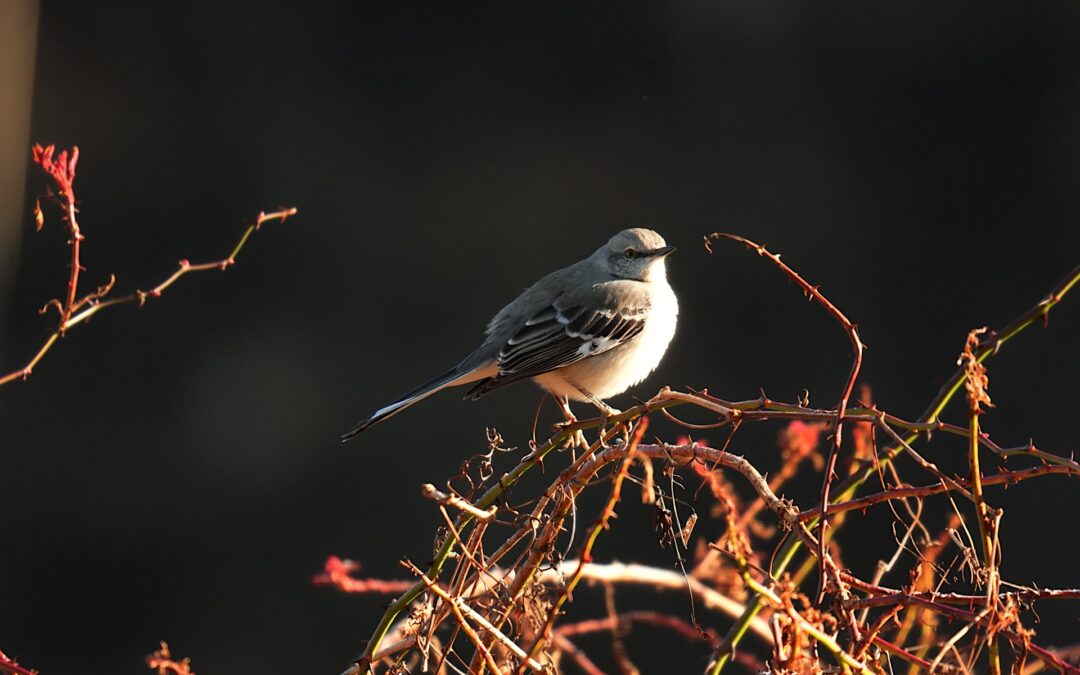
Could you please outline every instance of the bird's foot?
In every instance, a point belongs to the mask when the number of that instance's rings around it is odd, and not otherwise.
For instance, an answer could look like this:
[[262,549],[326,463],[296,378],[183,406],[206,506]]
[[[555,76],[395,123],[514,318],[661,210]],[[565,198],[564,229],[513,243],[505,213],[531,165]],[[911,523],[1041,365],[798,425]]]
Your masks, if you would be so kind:
[[605,424],[608,418],[621,414],[621,411],[611,406],[587,390],[580,387],[577,388],[586,399],[599,410]]
[[[555,397],[560,409],[563,414],[565,421],[561,423],[557,423],[554,428],[557,432],[565,430],[579,421],[569,407],[569,401],[564,397]],[[579,429],[572,432],[565,441],[563,445],[563,449],[572,448],[588,448],[589,444],[584,435],[584,431]]]
[[[572,431],[563,442],[562,449],[577,448],[588,448],[589,444],[582,429],[577,429]],[[564,411],[566,419],[564,422],[556,423],[554,426],[556,433],[565,431],[570,427],[578,423],[576,417],[566,409]]]
[[594,403],[600,412],[605,424],[608,418],[614,417],[622,414],[622,411],[609,405],[602,401],[598,400]]
[[[588,448],[590,445],[585,436],[583,430],[578,429],[571,432],[564,441],[562,445],[562,449],[577,448]],[[561,432],[576,424],[578,420],[574,419],[555,424],[554,428],[556,432]]]
[[[609,447],[608,442],[604,440],[611,418],[622,414],[622,411],[607,404],[598,398],[592,397],[590,402],[600,411],[600,436],[601,442],[604,447]],[[627,433],[624,427],[624,435]]]

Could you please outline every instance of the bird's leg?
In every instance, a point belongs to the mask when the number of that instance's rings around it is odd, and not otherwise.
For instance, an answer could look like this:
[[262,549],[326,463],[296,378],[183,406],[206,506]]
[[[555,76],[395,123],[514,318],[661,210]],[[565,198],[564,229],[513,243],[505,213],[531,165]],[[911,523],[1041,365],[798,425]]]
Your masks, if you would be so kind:
[[582,396],[596,407],[604,418],[611,417],[621,414],[621,411],[609,405],[586,389],[576,384],[575,387],[582,395]]
[[[568,397],[562,396],[553,396],[565,418],[565,422],[556,425],[556,428],[565,428],[579,421],[570,409]],[[585,438],[583,431],[579,429],[571,434],[567,441],[566,447],[575,447],[588,448],[589,444]]]
[[601,412],[601,439],[603,439],[604,433],[604,429],[607,427],[608,419],[621,414],[621,411],[609,405],[586,389],[579,386],[575,385],[579,392]]
[[562,396],[554,396],[561,411],[562,412],[567,423],[573,423],[578,421],[576,417],[573,413],[569,405],[569,401],[568,397]]

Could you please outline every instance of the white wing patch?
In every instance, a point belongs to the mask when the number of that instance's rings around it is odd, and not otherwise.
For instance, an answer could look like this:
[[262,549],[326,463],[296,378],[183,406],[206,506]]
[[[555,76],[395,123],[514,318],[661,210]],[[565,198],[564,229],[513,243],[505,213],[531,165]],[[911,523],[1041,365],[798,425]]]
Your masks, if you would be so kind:
[[498,374],[474,387],[467,397],[476,398],[497,387],[522,379],[533,377],[615,348],[636,337],[644,328],[645,313],[642,309],[620,312],[608,307],[589,309],[581,305],[562,307],[556,305],[543,308],[525,321],[519,330],[507,339],[496,359]]
[[601,353],[606,351],[620,344],[620,340],[607,337],[597,337],[583,343],[578,349],[577,352],[580,356],[585,357]]

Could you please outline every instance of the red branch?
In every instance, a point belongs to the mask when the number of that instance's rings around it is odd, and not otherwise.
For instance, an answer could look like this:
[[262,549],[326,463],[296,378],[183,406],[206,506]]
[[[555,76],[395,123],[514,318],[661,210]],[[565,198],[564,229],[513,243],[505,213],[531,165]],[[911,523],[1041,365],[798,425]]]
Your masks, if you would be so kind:
[[[33,160],[53,178],[59,190],[61,203],[71,236],[70,243],[71,251],[70,274],[68,283],[66,300],[61,307],[61,325],[67,322],[76,308],[76,300],[78,289],[79,274],[81,270],[80,256],[81,244],[84,238],[76,218],[77,209],[73,183],[79,156],[78,146],[72,147],[71,151],[63,150],[54,159],[55,145],[49,145],[44,148],[39,144],[33,146]],[[35,214],[39,230],[43,225],[43,217],[38,207]]]
[[[969,624],[976,624],[989,627],[993,622],[993,618],[941,603],[941,598],[935,598],[933,593],[894,593],[886,604],[908,603],[921,606],[940,614],[961,620]],[[1045,661],[1051,664],[1062,672],[1074,675],[1080,675],[1080,668],[1067,663],[1051,651],[1030,641],[1030,636],[1017,631],[999,628],[998,633],[1011,641],[1015,646],[1028,648]],[[1072,599],[1080,595],[1075,588],[1058,591],[1045,591],[1044,598],[1059,598]],[[844,575],[847,581],[854,581],[861,590],[869,590],[876,587],[859,581],[848,575]],[[1028,599],[1040,599],[1039,591],[1030,591]],[[979,599],[985,602],[985,595]],[[1016,594],[1023,597],[1024,592]],[[855,604],[862,605],[864,601]]]
[[630,611],[619,614],[616,618],[608,617],[585,620],[561,626],[556,629],[556,634],[566,637],[571,637],[587,633],[617,630],[622,623],[644,623],[667,628],[679,634],[690,642],[707,641],[715,648],[720,642],[719,636],[712,630],[704,632],[679,617],[654,611]]
[[[831,302],[821,293],[818,286],[811,285],[793,269],[781,261],[779,254],[771,254],[765,247],[739,235],[727,233],[714,233],[705,237],[705,249],[711,254],[711,239],[724,238],[739,242],[771,261],[792,280],[800,286],[807,297],[820,303],[838,322],[851,340],[853,351],[853,363],[837,406],[835,432],[823,479],[820,498],[822,514],[818,536],[818,559],[824,561],[826,544],[826,529],[828,525],[828,510],[830,486],[834,476],[835,468],[842,441],[842,427],[845,411],[861,366],[865,346],[861,341],[856,326]],[[825,592],[825,568],[821,565],[817,603],[821,602]]]
[[336,556],[329,556],[325,564],[324,572],[313,577],[312,582],[317,585],[331,585],[345,592],[352,593],[396,594],[405,592],[415,585],[413,581],[405,580],[356,579],[351,574],[360,570],[360,564],[351,560],[344,560]]
[[[829,512],[833,514],[855,510],[863,510],[873,505],[893,500],[924,497],[942,493],[955,489],[952,485],[939,483],[918,487],[895,487],[885,491],[830,505]],[[1043,465],[1024,470],[999,472],[982,478],[983,485],[1010,485],[1035,477],[1054,474],[1071,475],[1078,475],[1077,469],[1067,465]],[[815,508],[799,513],[798,519],[802,521],[812,520],[820,514],[820,508]],[[970,480],[958,478],[954,481],[961,487],[970,487]]]
[[[56,299],[49,301],[41,311],[55,306],[61,315],[58,325],[32,358],[22,367],[0,377],[0,386],[15,380],[28,378],[38,363],[63,335],[71,328],[87,320],[104,309],[118,305],[136,303],[141,306],[149,299],[160,297],[165,290],[188,273],[215,270],[224,271],[234,264],[238,255],[254,232],[270,221],[283,221],[297,213],[297,208],[285,208],[272,212],[261,212],[255,222],[248,226],[228,256],[220,260],[192,265],[188,260],[181,260],[176,271],[155,287],[148,291],[137,290],[129,295],[105,299],[112,290],[115,282],[115,275],[105,284],[79,298],[78,289],[81,243],[85,239],[76,220],[76,199],[73,188],[75,169],[79,156],[77,147],[54,156],[55,148],[51,145],[45,148],[34,145],[34,159],[53,179],[60,191],[60,199],[71,235],[69,242],[72,255],[71,270],[65,302]],[[40,230],[45,219],[39,205],[35,205],[35,219]]]
[[28,670],[20,666],[6,655],[3,651],[0,651],[0,673],[3,673],[13,675],[37,675],[37,671]]
[[[592,561],[592,553],[593,547],[601,531],[608,529],[610,520],[615,517],[615,509],[621,498],[622,485],[627,476],[630,465],[634,459],[636,450],[649,424],[649,418],[643,416],[639,420],[631,438],[626,455],[613,479],[610,494],[597,520],[585,538],[580,551],[578,565],[565,584],[560,595],[553,603],[554,611],[550,612],[529,652],[529,657],[534,658],[553,633],[554,625],[561,613],[559,609],[572,598],[573,593],[583,574],[585,565]],[[524,672],[524,660],[519,672]]]
[[930,662],[878,636],[874,636],[873,642],[884,650],[920,667],[929,672],[931,664]]
[[[860,608],[864,607],[921,604],[933,609],[941,605],[966,605],[970,609],[986,603],[986,594],[976,595],[936,592],[909,592],[877,586],[866,582],[846,573],[841,573],[842,578],[848,583],[862,591],[873,594],[866,598],[854,599],[847,604],[851,608]],[[1012,600],[1028,603],[1038,600],[1080,600],[1080,588],[1062,589],[1044,589],[1032,588],[1000,593],[998,597],[1001,601]]]

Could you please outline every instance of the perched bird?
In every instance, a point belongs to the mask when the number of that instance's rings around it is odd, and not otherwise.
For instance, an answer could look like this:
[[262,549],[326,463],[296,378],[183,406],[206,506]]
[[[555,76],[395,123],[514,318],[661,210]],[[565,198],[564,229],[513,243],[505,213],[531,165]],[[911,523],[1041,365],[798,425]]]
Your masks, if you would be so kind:
[[488,325],[484,342],[454,367],[374,412],[342,436],[342,442],[445,388],[473,384],[465,399],[476,399],[513,382],[530,378],[555,397],[567,418],[573,420],[568,400],[590,401],[606,414],[618,413],[602,401],[642,381],[658,366],[675,332],[678,310],[677,299],[667,280],[665,258],[676,250],[652,229],[634,228],[619,232],[587,258],[543,277],[495,315]]

